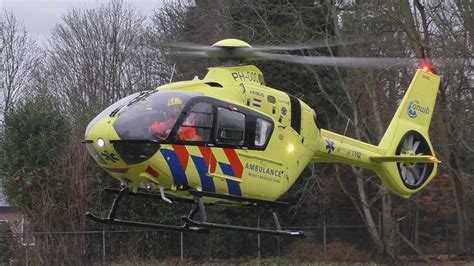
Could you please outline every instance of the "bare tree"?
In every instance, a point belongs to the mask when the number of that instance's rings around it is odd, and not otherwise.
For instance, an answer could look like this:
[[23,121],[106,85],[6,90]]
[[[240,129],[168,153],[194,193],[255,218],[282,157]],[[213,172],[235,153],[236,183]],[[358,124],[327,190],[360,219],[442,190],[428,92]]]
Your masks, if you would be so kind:
[[64,105],[67,110],[76,115],[84,114],[88,117],[111,102],[139,90],[153,89],[160,81],[160,74],[157,68],[157,63],[151,60],[144,33],[144,17],[137,12],[135,8],[120,1],[112,1],[96,9],[74,9],[62,17],[62,22],[54,27],[48,51],[49,56],[45,67],[49,77],[47,84],[50,90],[64,99]]
[[0,16],[0,85],[2,96],[1,106],[3,113],[7,113],[10,108],[18,101],[28,84],[30,76],[29,75],[35,63],[35,44],[33,40],[29,38],[24,27],[15,17],[11,12],[4,10]]
[[451,1],[432,3],[428,1],[415,0],[411,3],[407,0],[400,2],[402,16],[398,16],[392,12],[387,12],[396,24],[402,25],[403,30],[407,33],[409,42],[416,55],[421,58],[426,58],[433,61],[435,70],[443,77],[438,98],[437,111],[434,118],[435,139],[440,152],[439,157],[447,167],[445,171],[450,177],[455,208],[456,206],[458,250],[464,251],[466,247],[466,240],[469,236],[469,226],[466,211],[465,179],[461,165],[461,157],[465,150],[471,149],[464,140],[472,136],[472,130],[463,126],[461,121],[468,122],[472,117],[473,104],[472,97],[472,89],[469,84],[469,77],[473,75],[473,66],[469,63],[473,60],[472,49],[473,45],[472,40],[472,14],[473,6],[471,1],[461,2]]
[[[346,134],[369,143],[377,144],[383,137],[385,128],[392,118],[397,107],[395,99],[400,99],[407,87],[406,79],[411,77],[402,70],[379,70],[375,71],[365,70],[348,70],[334,69],[334,73],[338,78],[341,89],[338,102],[334,101],[325,87],[318,84],[318,89],[322,91],[322,95],[332,104],[341,117],[345,118],[348,126]],[[375,4],[367,2],[347,3],[343,2],[336,6],[337,19],[338,37],[343,40],[352,39],[367,41],[356,45],[349,45],[340,49],[339,53],[349,56],[390,57],[405,57],[407,52],[403,47],[403,38],[399,37],[400,28],[386,20],[384,13],[385,5]],[[342,188],[350,198],[367,226],[369,235],[379,253],[384,252],[394,258],[396,257],[396,229],[393,214],[394,203],[392,197],[387,188],[373,173],[353,167],[349,173],[341,170],[337,167],[336,175]],[[378,214],[382,219],[382,227],[378,228],[376,221]],[[315,72],[315,80],[321,80]],[[345,122],[338,130],[344,130]],[[356,191],[349,189],[349,187],[357,187]],[[351,175],[356,178],[342,178]]]

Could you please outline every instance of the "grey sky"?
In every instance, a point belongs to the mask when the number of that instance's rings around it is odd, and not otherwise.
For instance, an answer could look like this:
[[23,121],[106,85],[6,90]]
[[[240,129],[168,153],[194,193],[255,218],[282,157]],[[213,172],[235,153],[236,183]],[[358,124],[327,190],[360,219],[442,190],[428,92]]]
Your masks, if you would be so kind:
[[[85,7],[90,8],[99,7],[101,4],[109,2],[111,0],[0,0],[0,9],[5,9],[14,13],[17,19],[21,20],[32,37],[38,40],[39,44],[42,45],[46,39],[51,29],[56,23],[60,22],[62,15],[66,13],[69,9],[77,7]],[[152,14],[152,10],[162,6],[163,4],[163,0],[125,0],[125,2],[130,3],[136,7],[139,11],[141,13],[148,16]]]
[[[14,13],[16,18],[22,22],[30,36],[35,39],[40,46],[44,46],[51,30],[53,26],[61,21],[61,17],[65,14],[72,8],[80,7],[91,8],[99,7],[102,4],[114,0],[0,0],[0,13],[4,10],[10,11]],[[124,2],[129,3],[136,7],[140,13],[147,16],[151,15],[153,10],[163,6],[163,0],[124,0]],[[0,185],[0,206],[7,205],[2,193],[1,182]],[[0,111],[0,121],[3,120],[3,115]],[[2,96],[0,92],[0,102],[3,102]]]

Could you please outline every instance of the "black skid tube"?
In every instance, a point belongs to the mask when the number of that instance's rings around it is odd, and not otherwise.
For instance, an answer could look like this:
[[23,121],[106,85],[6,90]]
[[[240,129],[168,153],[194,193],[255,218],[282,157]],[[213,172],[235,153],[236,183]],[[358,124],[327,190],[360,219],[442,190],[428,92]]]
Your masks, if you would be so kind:
[[[174,225],[169,225],[152,223],[117,219],[115,218],[120,202],[124,196],[128,196],[158,199],[162,199],[161,195],[142,191],[136,192],[131,192],[126,188],[120,190],[107,188],[103,190],[107,193],[115,194],[116,196],[112,204],[107,218],[101,218],[88,211],[85,215],[93,221],[104,224],[127,226],[131,226],[154,229],[173,231],[187,232],[208,233],[212,229],[218,229],[234,231],[239,231],[286,236],[300,237],[304,237],[304,232],[300,231],[296,231],[282,230],[277,213],[273,207],[280,205],[286,205],[286,203],[278,202],[271,202],[232,196],[199,191],[188,191],[194,196],[194,200],[175,197],[170,197],[173,201],[193,203],[193,207],[188,215],[182,217],[184,224],[180,226]],[[208,197],[219,198],[262,205],[270,208],[275,225],[275,229],[223,224],[207,222],[207,216],[203,197]],[[194,220],[194,216],[199,212],[199,221]]]
[[[208,229],[200,227],[189,226],[187,223],[181,226],[160,224],[144,222],[132,221],[127,220],[115,219],[116,214],[120,202],[123,197],[132,195],[134,196],[148,198],[161,198],[161,196],[156,195],[152,193],[140,192],[135,193],[129,192],[127,188],[119,190],[113,189],[104,189],[104,191],[108,193],[117,194],[113,202],[111,207],[107,218],[100,218],[90,212],[86,212],[86,217],[92,220],[92,221],[104,224],[117,225],[127,226],[131,226],[154,229],[166,230],[170,231],[191,232],[207,233],[210,231]],[[188,216],[191,220],[196,212],[191,212]]]
[[104,218],[100,218],[87,211],[86,216],[93,221],[98,223],[114,225],[129,226],[140,227],[144,228],[157,229],[172,231],[190,232],[194,232],[207,233],[210,231],[206,229],[198,227],[184,226],[179,226],[159,224],[143,222],[132,221],[117,219]]
[[277,230],[261,228],[253,227],[249,227],[234,225],[221,224],[205,222],[199,222],[191,219],[187,217],[181,217],[187,224],[195,225],[194,226],[203,228],[212,229],[220,229],[234,231],[240,231],[257,233],[288,236],[299,237],[304,237],[304,232],[300,231],[293,231]]
[[299,237],[304,237],[304,233],[300,231],[289,231],[283,230],[282,231],[277,212],[273,209],[271,211],[275,225],[276,229],[270,229],[255,227],[250,227],[244,226],[223,224],[213,223],[207,222],[207,217],[203,199],[201,195],[195,198],[195,204],[192,213],[193,213],[199,210],[200,214],[200,221],[193,220],[193,215],[183,216],[182,218],[186,225],[192,225],[200,228],[213,229],[218,229],[234,231],[242,231],[247,232],[268,234],[288,236]]

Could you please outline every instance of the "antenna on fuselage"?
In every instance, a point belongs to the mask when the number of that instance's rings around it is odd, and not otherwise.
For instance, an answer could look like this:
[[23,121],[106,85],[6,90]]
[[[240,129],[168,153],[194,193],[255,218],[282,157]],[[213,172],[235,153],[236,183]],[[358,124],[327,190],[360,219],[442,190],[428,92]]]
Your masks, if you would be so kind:
[[[346,136],[346,134],[349,124],[351,121],[351,120],[349,117],[348,120],[346,124],[346,126],[344,131],[343,136]],[[341,144],[345,143],[344,142],[344,138],[341,140]]]
[[173,64],[172,72],[170,78],[169,82],[170,82],[171,84],[172,80],[175,70],[175,68],[176,64]]
[[343,135],[345,136],[350,122],[352,120],[349,118],[346,125]]

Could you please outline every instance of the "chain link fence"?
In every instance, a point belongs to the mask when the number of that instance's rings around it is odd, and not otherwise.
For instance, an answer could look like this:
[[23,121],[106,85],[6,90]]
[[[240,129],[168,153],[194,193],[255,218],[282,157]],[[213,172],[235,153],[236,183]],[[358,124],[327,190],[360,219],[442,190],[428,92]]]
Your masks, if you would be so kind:
[[[216,230],[208,234],[188,233],[152,230],[109,230],[91,231],[61,232],[33,232],[27,235],[23,234],[15,234],[11,245],[9,261],[27,265],[48,264],[98,264],[125,261],[142,261],[167,258],[180,259],[186,261],[190,259],[195,260],[234,259],[250,258],[284,257],[313,260],[331,260],[336,257],[344,260],[369,259],[374,247],[368,236],[366,225],[324,225],[316,226],[285,227],[289,230],[300,230],[305,232],[305,238],[297,238],[251,233]],[[405,241],[406,237],[402,234],[397,234],[397,255],[412,255],[417,253]],[[403,226],[399,227],[403,233]]]
[[[208,234],[197,234],[151,230],[117,230],[62,232],[33,232],[27,235],[23,234],[14,234],[14,240],[11,246],[11,253],[10,260],[29,265],[65,263],[83,264],[100,263],[106,263],[125,260],[144,260],[162,258],[199,259],[210,260],[215,259],[271,257],[285,256],[297,242],[319,247],[320,256],[326,256],[327,247],[333,243],[346,243],[360,249],[370,249],[370,244],[366,242],[367,231],[365,226],[324,226],[312,226],[285,228],[286,229],[306,231],[303,239],[262,234],[256,234],[240,232],[226,232],[219,230],[213,231]],[[221,247],[222,243],[226,243],[227,247]],[[225,255],[221,250],[227,250]],[[238,238],[238,242],[232,241]]]

